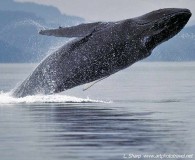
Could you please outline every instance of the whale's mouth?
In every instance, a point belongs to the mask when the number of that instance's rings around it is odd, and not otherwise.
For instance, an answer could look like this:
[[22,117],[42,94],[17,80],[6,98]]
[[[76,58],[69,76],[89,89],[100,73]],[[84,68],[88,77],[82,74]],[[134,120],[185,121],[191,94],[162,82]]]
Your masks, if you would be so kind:
[[180,31],[187,23],[191,15],[188,13],[181,12],[176,14],[170,15],[168,17],[162,18],[154,22],[150,29],[149,29],[152,34],[152,35],[156,35],[156,37],[163,38],[163,40],[166,36],[168,39],[172,37]]
[[149,51],[153,49],[158,45],[168,40],[174,36],[183,29],[183,28],[187,23],[189,20],[191,16],[191,12],[188,10],[183,10],[185,11],[176,12],[169,14],[158,19],[152,22],[148,22],[145,29],[145,33],[147,38],[144,42],[145,42],[145,45]]
[[189,17],[187,21],[188,21],[191,16],[192,15],[190,10],[186,9],[176,9],[168,8],[166,9],[162,9],[155,11],[151,12],[140,17],[134,18],[136,24],[141,25],[145,25],[159,22],[160,21],[166,21],[166,20],[176,16],[179,15],[187,15],[185,16]]

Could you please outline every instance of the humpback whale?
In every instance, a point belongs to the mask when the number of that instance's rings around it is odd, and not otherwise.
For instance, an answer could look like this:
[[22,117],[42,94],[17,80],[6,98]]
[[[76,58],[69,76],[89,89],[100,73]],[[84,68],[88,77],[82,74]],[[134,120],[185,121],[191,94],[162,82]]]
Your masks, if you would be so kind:
[[171,8],[165,8],[148,13],[139,17],[115,22],[97,22],[68,27],[60,27],[56,29],[42,30],[38,33],[42,35],[61,37],[75,38],[44,59],[27,79],[18,86],[11,94],[16,97],[21,97],[38,94],[52,94],[61,92],[83,84],[91,83],[85,90],[97,82],[117,72],[128,67],[134,63],[151,55],[153,49],[158,45],[168,40],[180,32],[187,23],[191,16],[191,12],[187,9]]

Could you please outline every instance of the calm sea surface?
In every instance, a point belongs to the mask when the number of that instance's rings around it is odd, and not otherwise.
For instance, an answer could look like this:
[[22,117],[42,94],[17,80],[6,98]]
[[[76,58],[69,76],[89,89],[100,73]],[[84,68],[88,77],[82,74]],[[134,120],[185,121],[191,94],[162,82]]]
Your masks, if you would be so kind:
[[157,63],[141,62],[100,82],[85,92],[82,91],[83,86],[77,87],[58,95],[46,96],[39,95],[26,97],[17,99],[9,96],[8,92],[29,75],[37,64],[0,64],[0,159],[3,160],[115,160],[132,159],[127,155],[162,154],[195,154],[195,62],[185,63]]

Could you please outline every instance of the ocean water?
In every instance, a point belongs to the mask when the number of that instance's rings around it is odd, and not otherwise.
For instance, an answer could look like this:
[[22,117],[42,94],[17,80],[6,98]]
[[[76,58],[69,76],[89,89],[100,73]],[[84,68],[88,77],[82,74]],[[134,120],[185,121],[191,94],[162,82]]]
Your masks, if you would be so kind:
[[47,96],[42,95],[30,96],[22,98],[14,98],[9,96],[9,92],[30,74],[37,64],[0,64],[0,160],[111,160],[134,159],[146,159],[143,155],[189,155],[189,157],[175,158],[176,159],[195,159],[195,73],[195,62],[176,63],[172,62],[140,62],[98,83],[86,91],[82,91],[83,85],[60,94]]

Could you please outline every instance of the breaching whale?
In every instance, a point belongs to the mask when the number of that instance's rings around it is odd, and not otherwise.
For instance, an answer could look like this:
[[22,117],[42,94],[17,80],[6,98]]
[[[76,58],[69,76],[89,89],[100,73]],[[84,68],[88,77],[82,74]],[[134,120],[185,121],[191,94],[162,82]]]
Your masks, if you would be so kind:
[[12,95],[16,97],[23,97],[28,95],[43,94],[49,94],[58,93],[74,87],[80,85],[92,82],[90,86],[99,81],[119,71],[128,67],[134,63],[149,56],[154,48],[158,45],[168,40],[177,34],[186,24],[191,16],[191,12],[187,9],[167,8],[150,12],[142,16],[115,22],[99,22],[77,25],[77,26],[46,30],[42,30],[38,33],[42,35],[73,38],[71,37],[77,37],[73,41],[69,42],[43,60],[28,78],[12,92]]

